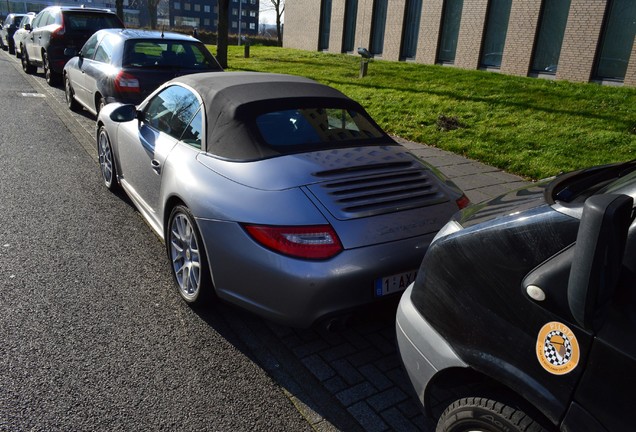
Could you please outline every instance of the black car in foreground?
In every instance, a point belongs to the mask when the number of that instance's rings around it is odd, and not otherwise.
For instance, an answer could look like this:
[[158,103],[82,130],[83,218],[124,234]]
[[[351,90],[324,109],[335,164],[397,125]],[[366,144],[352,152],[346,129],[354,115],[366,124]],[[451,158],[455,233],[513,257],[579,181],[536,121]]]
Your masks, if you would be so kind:
[[24,28],[30,33],[24,38],[24,44],[21,58],[23,70],[27,73],[34,73],[38,66],[43,67],[47,83],[55,86],[59,81],[65,64],[72,57],[65,54],[65,49],[72,48],[79,50],[90,37],[98,30],[108,28],[124,28],[124,24],[114,12],[104,9],[62,6],[50,6],[38,13],[31,25]]
[[634,430],[633,406],[636,388],[636,226],[634,208],[636,193],[636,161],[601,166],[566,174],[461,211],[439,232],[427,251],[415,281],[402,296],[396,319],[398,345],[403,363],[420,401],[431,416],[439,418],[437,431],[529,431],[550,430],[594,432]]
[[13,38],[14,33],[16,32],[22,19],[26,14],[12,13],[7,15],[6,19],[5,19],[0,28],[0,49],[8,50],[10,54],[15,54],[15,46]]
[[78,52],[68,48],[67,54],[78,54],[66,64],[63,74],[66,98],[69,108],[74,110],[82,106],[96,115],[106,103],[117,102],[138,104],[163,83],[178,76],[195,73],[222,71],[221,67],[214,57],[201,42],[191,36],[157,31],[109,29],[96,32]]

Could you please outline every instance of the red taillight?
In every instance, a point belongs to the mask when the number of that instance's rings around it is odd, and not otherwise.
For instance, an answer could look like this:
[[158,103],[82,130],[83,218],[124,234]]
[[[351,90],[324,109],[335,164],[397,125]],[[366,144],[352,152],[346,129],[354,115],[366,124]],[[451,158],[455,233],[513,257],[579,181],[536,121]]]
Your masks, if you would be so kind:
[[65,32],[65,28],[63,24],[56,29],[52,32],[50,38],[53,39],[58,38],[64,36]]
[[116,77],[114,81],[115,88],[117,92],[129,92],[139,93],[140,89],[139,80],[134,76],[123,71],[120,71]]
[[342,251],[342,246],[336,233],[330,225],[308,226],[287,226],[283,227],[275,226],[245,225],[244,227],[249,234],[260,244],[270,249],[282,254],[294,257],[308,259],[325,259],[333,257]]
[[464,194],[460,197],[460,198],[456,200],[456,204],[457,204],[459,209],[462,209],[470,205],[470,201],[468,197]]

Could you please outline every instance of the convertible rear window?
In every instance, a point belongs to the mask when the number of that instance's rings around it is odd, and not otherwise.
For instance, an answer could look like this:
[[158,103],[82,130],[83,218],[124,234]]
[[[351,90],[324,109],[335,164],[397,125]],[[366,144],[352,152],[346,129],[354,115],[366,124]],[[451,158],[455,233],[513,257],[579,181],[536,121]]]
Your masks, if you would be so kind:
[[319,145],[323,143],[341,143],[366,140],[383,137],[383,132],[371,123],[367,117],[355,111],[341,108],[301,108],[288,110],[270,112],[257,116],[256,121],[259,132],[267,144],[274,147],[308,145]]

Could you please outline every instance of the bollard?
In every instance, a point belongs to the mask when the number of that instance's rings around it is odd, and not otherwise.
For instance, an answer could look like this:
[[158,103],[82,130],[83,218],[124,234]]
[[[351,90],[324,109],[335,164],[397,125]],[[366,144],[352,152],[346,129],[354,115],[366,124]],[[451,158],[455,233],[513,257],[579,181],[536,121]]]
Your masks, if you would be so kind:
[[248,38],[244,36],[240,39],[242,39],[244,43],[244,58],[249,58],[250,56],[250,42]]
[[362,78],[366,76],[368,68],[368,59],[362,58],[361,61],[360,67],[360,71],[359,78]]

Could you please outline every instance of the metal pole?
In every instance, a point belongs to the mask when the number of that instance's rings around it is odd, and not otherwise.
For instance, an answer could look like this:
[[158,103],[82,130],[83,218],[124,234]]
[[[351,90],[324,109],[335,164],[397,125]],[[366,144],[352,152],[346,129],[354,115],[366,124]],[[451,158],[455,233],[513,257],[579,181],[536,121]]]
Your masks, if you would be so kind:
[[239,0],[239,8],[238,15],[239,13],[238,24],[238,46],[242,45],[241,44],[241,24],[242,14],[241,16],[242,10],[242,0]]

